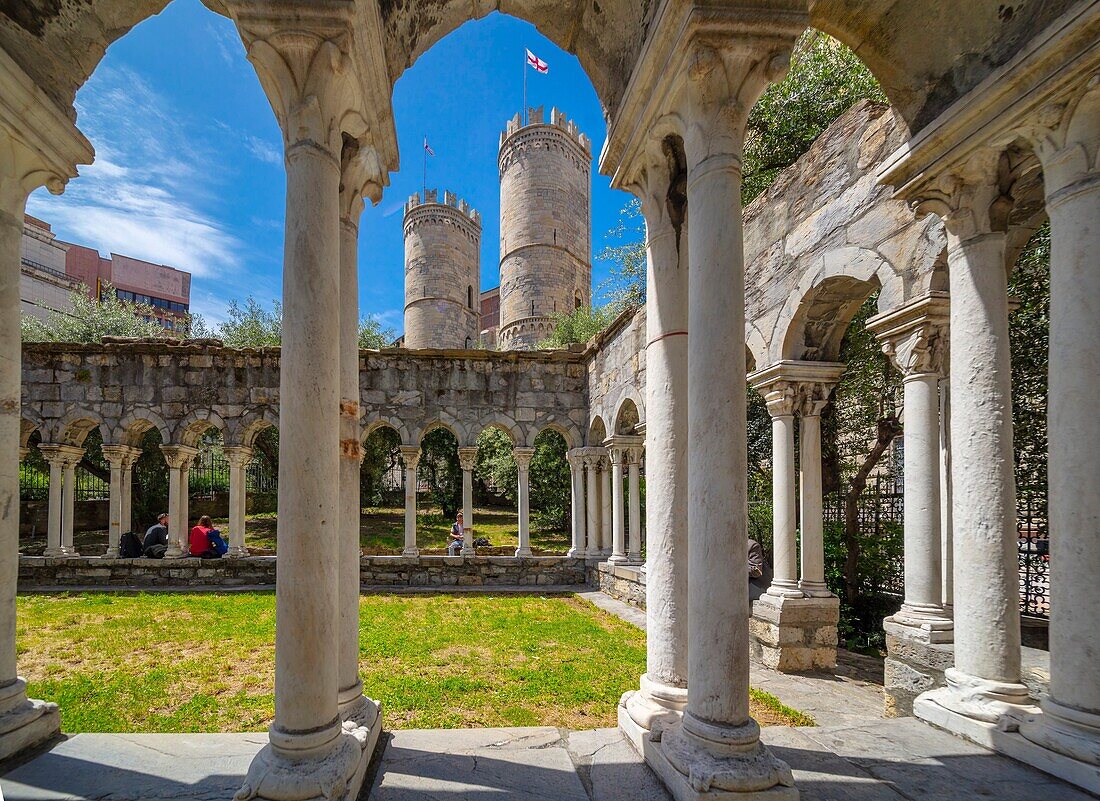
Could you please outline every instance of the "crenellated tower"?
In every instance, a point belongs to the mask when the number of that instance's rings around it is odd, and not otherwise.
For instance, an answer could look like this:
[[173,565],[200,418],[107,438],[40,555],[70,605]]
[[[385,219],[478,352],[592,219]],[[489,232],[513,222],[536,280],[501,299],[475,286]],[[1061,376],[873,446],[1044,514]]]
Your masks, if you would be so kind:
[[461,349],[477,346],[480,329],[480,272],[479,265],[481,222],[480,214],[450,192],[444,192],[442,203],[438,199],[438,190],[427,190],[422,201],[419,194],[412,195],[404,207],[405,273],[404,343],[407,348]]
[[591,303],[591,244],[590,231],[591,141],[564,114],[553,108],[548,124],[541,108],[531,110],[528,124],[523,126],[519,113],[510,121],[501,136],[499,149],[501,253],[500,274],[500,326],[498,342],[501,350],[531,348],[553,330],[555,316]]

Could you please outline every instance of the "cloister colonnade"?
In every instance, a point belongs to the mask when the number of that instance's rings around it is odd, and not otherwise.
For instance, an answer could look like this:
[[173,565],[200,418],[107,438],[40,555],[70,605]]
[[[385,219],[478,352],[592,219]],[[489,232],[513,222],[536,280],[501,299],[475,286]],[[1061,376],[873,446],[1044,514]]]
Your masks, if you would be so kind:
[[[604,0],[563,15],[554,5],[518,1],[506,7],[579,56],[605,107],[609,126],[600,169],[641,199],[648,229],[645,412],[649,581],[647,674],[619,717],[675,798],[798,797],[790,770],[762,745],[749,711],[747,587],[739,581],[746,524],[745,372],[737,368],[749,348],[762,371],[792,359],[827,363],[833,335],[856,284],[822,281],[808,306],[792,296],[796,314],[776,317],[796,333],[752,350],[760,328],[745,307],[768,276],[744,281],[753,246],[742,220],[740,174],[746,115],[762,90],[783,73],[796,36],[811,23],[851,45],[881,81],[906,139],[881,168],[857,163],[864,191],[881,180],[918,211],[944,220],[947,286],[903,287],[881,311],[887,315],[931,292],[949,290],[954,665],[945,686],[916,699],[916,714],[1096,790],[1100,729],[1100,685],[1092,661],[1100,635],[1087,617],[1097,604],[1100,433],[1074,413],[1095,392],[1100,284],[1090,259],[1097,250],[1097,147],[1100,140],[1100,2],[972,2],[964,16],[911,0],[722,2]],[[314,3],[207,0],[235,21],[283,132],[287,181],[283,348],[280,355],[280,510],[274,722],[237,798],[354,798],[379,730],[378,705],[363,696],[355,660],[359,613],[347,558],[358,541],[348,523],[357,496],[348,485],[360,442],[351,429],[361,417],[354,378],[357,223],[366,199],[378,203],[398,158],[389,94],[405,66],[465,19],[492,9],[454,0],[431,6],[348,0]],[[57,730],[57,707],[28,699],[15,665],[16,471],[19,401],[18,254],[26,196],[41,185],[57,193],[94,154],[74,123],[72,99],[112,38],[164,6],[163,0],[95,0],[4,16],[0,29],[0,450],[0,684],[0,754],[9,755]],[[1019,677],[1019,618],[1016,610],[1006,268],[1031,186],[1039,186],[1052,237],[1050,393],[1050,516],[1059,538],[1052,546],[1051,692],[1040,710],[1029,705]],[[921,323],[885,316],[879,328],[906,377],[906,412],[917,418],[914,464],[930,472],[935,346],[944,339]],[[897,623],[928,634],[944,631],[929,558],[907,570],[906,607]],[[798,253],[797,217],[811,240],[836,217],[806,218],[796,203],[791,217],[771,216],[780,263]],[[804,556],[797,592],[819,598],[817,564]],[[786,595],[772,596],[780,617],[793,593],[788,522],[784,522]],[[775,403],[777,453],[789,442],[786,408]],[[860,253],[836,245],[824,257],[860,266]],[[829,206],[846,221],[859,209],[855,194]],[[800,406],[803,432],[813,432],[813,400]],[[924,502],[931,503],[934,480],[924,475]],[[385,401],[402,407],[399,391]]]

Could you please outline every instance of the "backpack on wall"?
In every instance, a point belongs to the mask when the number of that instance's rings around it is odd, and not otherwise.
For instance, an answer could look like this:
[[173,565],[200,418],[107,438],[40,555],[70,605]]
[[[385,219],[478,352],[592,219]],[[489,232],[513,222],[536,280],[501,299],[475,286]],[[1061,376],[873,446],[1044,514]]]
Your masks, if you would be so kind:
[[140,540],[134,532],[126,532],[121,535],[119,545],[119,558],[138,558],[144,555],[142,544]]

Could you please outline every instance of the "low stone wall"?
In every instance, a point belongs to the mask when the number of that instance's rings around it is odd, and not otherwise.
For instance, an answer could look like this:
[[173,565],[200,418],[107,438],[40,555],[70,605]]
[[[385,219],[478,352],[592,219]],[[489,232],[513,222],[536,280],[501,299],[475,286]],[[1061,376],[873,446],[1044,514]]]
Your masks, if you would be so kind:
[[[78,501],[74,502],[74,531],[78,532],[104,530],[109,526],[109,502],[105,500]],[[20,536],[45,536],[48,522],[48,501],[20,501],[19,531]]]
[[615,565],[605,561],[597,564],[594,569],[589,570],[589,583],[596,587],[606,595],[644,610],[646,606],[646,575],[641,566],[625,565]]
[[[172,560],[20,557],[18,588],[23,591],[47,588],[82,587],[105,588],[158,588],[275,586],[276,556],[254,556],[244,559],[203,560],[192,558]],[[371,556],[361,558],[361,582],[365,586],[424,587],[529,586],[533,588],[551,586],[584,586],[586,581],[585,560],[566,557],[536,557],[521,559],[514,557],[423,557],[413,559],[397,556]]]

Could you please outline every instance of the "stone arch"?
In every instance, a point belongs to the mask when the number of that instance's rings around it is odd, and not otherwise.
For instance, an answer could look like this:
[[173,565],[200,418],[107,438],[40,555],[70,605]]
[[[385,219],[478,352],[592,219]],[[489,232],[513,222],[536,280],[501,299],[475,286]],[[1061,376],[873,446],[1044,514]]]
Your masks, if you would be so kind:
[[239,417],[230,421],[227,431],[223,431],[223,436],[227,444],[242,445],[250,448],[255,442],[260,433],[268,428],[279,426],[278,410],[267,406],[263,406],[249,410]]
[[747,335],[746,352],[746,374],[755,372],[758,362],[753,350],[749,343],[755,337],[757,341],[755,344],[759,345],[759,333],[755,328],[751,331],[751,335]]
[[526,439],[524,428],[512,417],[497,410],[479,418],[476,433],[471,431],[470,447],[476,445],[477,440],[483,432],[489,429],[496,429],[505,433],[511,440],[515,447],[525,443]]
[[528,437],[525,443],[526,447],[534,447],[536,439],[545,431],[550,430],[557,432],[564,440],[568,449],[580,447],[583,442],[583,435],[575,425],[570,421],[564,423],[554,420],[547,420],[529,428]]
[[415,440],[414,444],[419,445],[421,444],[425,435],[438,428],[442,428],[448,430],[455,438],[458,443],[461,444],[468,441],[463,426],[455,419],[451,415],[441,414],[422,426],[419,430],[415,432]]
[[200,437],[211,428],[215,428],[225,437],[228,432],[228,427],[220,415],[212,409],[202,409],[193,411],[180,421],[176,429],[176,437],[173,442],[194,447],[198,444]]
[[602,416],[596,415],[592,420],[589,426],[587,437],[587,445],[590,447],[599,447],[603,445],[603,441],[607,438],[608,432]]
[[54,423],[50,431],[50,441],[54,443],[79,446],[83,445],[85,439],[92,430],[101,426],[106,430],[101,416],[96,412],[83,409],[71,411]]
[[395,417],[374,417],[364,425],[362,431],[361,442],[365,443],[372,433],[384,428],[388,428],[396,432],[402,444],[414,444],[412,438],[408,429],[400,419]]
[[23,409],[21,414],[20,425],[20,447],[23,448],[29,447],[29,442],[31,437],[36,430],[45,430],[45,422],[37,413],[27,409]]
[[816,268],[807,272],[788,298],[774,330],[770,349],[772,360],[834,360],[848,325],[860,306],[872,292],[879,290],[879,310],[884,311],[902,305],[906,298],[904,280],[891,264],[876,252],[859,247],[847,247],[828,252],[818,259]]
[[122,417],[117,426],[111,433],[114,443],[137,447],[146,431],[155,428],[159,431],[162,442],[166,444],[172,443],[171,429],[160,414],[151,408],[136,408],[128,412]]
[[634,434],[637,427],[645,419],[642,411],[644,407],[636,390],[629,386],[620,399],[615,411],[612,434]]

